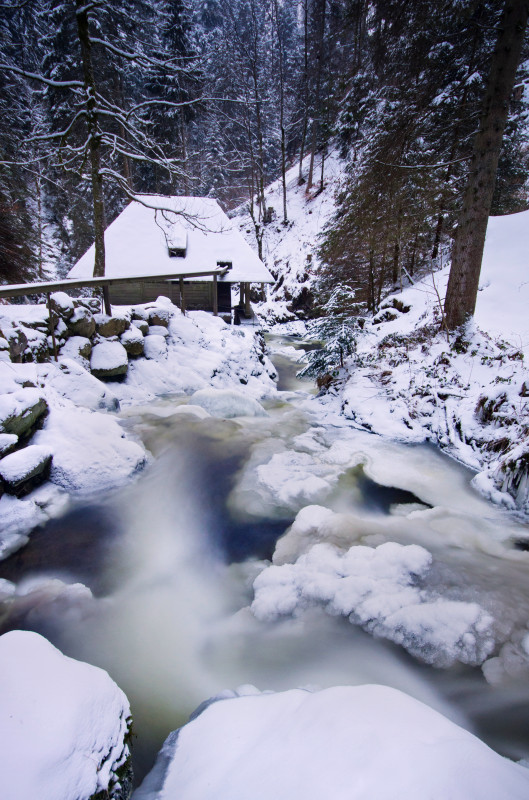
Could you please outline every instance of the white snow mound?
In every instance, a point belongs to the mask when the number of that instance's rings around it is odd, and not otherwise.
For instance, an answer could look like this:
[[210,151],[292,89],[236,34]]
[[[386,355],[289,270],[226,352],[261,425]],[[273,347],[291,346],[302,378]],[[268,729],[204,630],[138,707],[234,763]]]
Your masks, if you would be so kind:
[[97,792],[105,792],[109,787],[114,771],[125,762],[129,754],[125,739],[130,711],[127,699],[105,671],[65,656],[40,635],[24,631],[13,631],[0,636],[0,741],[0,768],[2,797],[11,800],[86,800]]
[[312,693],[301,689],[277,693],[249,694],[225,693],[166,741],[155,768],[134,795],[134,800],[266,800],[273,798],[296,800],[423,800],[427,799],[474,800],[523,800],[529,796],[529,770],[497,754],[474,736],[420,702],[394,689],[376,685],[335,687]]

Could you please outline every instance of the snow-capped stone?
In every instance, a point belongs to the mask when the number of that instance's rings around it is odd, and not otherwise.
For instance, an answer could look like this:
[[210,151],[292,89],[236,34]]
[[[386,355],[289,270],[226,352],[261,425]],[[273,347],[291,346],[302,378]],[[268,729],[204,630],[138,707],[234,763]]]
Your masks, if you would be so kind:
[[190,399],[191,404],[200,406],[213,416],[227,419],[245,416],[267,416],[267,413],[261,404],[256,400],[240,392],[229,389],[203,389],[194,393]]
[[28,490],[28,485],[32,488],[36,485],[36,481],[44,479],[52,459],[52,452],[46,447],[35,445],[31,445],[6,456],[0,460],[0,475],[9,492],[19,495]]
[[66,398],[77,406],[81,406],[95,411],[102,410],[115,411],[119,410],[119,401],[107,386],[88,372],[83,365],[72,359],[61,357],[58,367],[53,362],[39,367],[39,373],[47,388],[57,393],[58,396]]
[[37,433],[33,442],[53,449],[53,459],[50,477],[53,483],[70,492],[80,492],[89,493],[122,485],[146,463],[146,453],[140,445],[125,438],[119,423],[109,415],[71,406],[66,408],[51,408],[45,427]]
[[18,435],[13,434],[0,433],[0,457],[4,456],[11,452],[16,446],[18,442]]
[[96,323],[92,313],[90,310],[83,306],[78,306],[75,310],[73,315],[68,321],[68,327],[74,335],[90,338],[95,333],[96,327]]
[[71,336],[60,349],[60,357],[70,358],[84,363],[89,360],[92,350],[92,344],[88,338],[80,336]]
[[103,795],[111,800],[125,800],[127,784],[130,780],[128,738],[130,723],[130,709],[126,697],[104,670],[65,656],[40,635],[25,631],[13,631],[0,636],[0,737],[3,745],[0,751],[0,769],[3,796],[12,800],[59,800],[84,800]]
[[142,333],[136,325],[132,324],[129,329],[122,334],[120,338],[121,343],[124,347],[128,355],[133,357],[137,357],[142,355],[144,351],[144,337]]
[[48,409],[48,405],[41,392],[32,388],[23,388],[12,393],[0,396],[0,430],[21,437],[28,435],[34,428]]
[[154,360],[160,360],[166,358],[168,352],[166,340],[164,336],[155,334],[150,334],[144,338],[144,354],[147,359]]
[[149,311],[148,317],[148,321],[150,326],[162,326],[167,328],[169,324],[172,314],[171,309],[157,307]]
[[58,316],[64,319],[69,319],[73,316],[75,309],[74,300],[64,292],[56,292],[51,294],[50,301],[51,308],[58,314]]
[[168,328],[160,325],[149,325],[148,335],[155,335],[162,336],[165,338],[169,336]]
[[96,324],[97,333],[105,337],[119,336],[129,328],[130,322],[127,315],[114,312],[112,316],[108,316],[105,314],[96,314],[94,317]]
[[133,800],[237,800],[283,798],[350,800],[424,800],[428,798],[496,800],[500,797],[522,800],[529,795],[529,770],[497,754],[477,738],[429,707],[399,691],[383,686],[366,685],[328,688],[317,692],[296,689],[278,693],[256,693],[254,689],[223,693],[197,710],[189,723],[168,737],[153,770],[134,794]]
[[128,369],[128,358],[126,350],[120,342],[114,341],[104,341],[94,346],[92,351],[90,365],[92,374],[99,378],[110,378],[125,375]]

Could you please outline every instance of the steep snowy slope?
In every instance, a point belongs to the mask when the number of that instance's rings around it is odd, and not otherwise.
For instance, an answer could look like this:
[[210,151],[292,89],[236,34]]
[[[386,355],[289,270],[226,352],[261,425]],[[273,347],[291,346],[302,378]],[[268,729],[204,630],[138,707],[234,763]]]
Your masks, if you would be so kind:
[[[321,233],[335,210],[335,197],[344,175],[345,163],[333,152],[324,162],[324,188],[320,192],[321,160],[317,159],[315,173],[316,181],[310,192],[306,192],[306,183],[298,184],[299,164],[295,164],[287,173],[287,202],[288,224],[283,223],[283,200],[281,179],[275,182],[266,189],[266,205],[273,209],[272,221],[266,225],[263,240],[263,258],[268,268],[276,278],[276,282],[269,291],[267,302],[259,305],[258,313],[267,324],[303,318],[311,303],[311,291],[318,265],[317,250],[319,246]],[[245,209],[241,207],[241,215],[238,219],[241,232],[255,249],[256,243],[253,221]],[[304,160],[303,175],[307,176],[309,157]]]

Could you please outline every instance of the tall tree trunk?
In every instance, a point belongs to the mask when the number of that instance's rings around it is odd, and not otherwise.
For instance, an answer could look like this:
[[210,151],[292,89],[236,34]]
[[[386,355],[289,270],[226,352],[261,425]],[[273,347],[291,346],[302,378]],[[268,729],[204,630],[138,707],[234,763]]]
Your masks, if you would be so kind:
[[326,0],[318,0],[319,25],[318,38],[316,49],[316,58],[317,62],[316,71],[316,81],[314,103],[314,111],[312,129],[311,153],[306,191],[309,192],[312,187],[313,182],[314,164],[315,155],[318,142],[318,137],[321,107],[321,87],[323,64],[324,36],[325,32],[326,4]]
[[281,157],[282,190],[283,198],[283,222],[286,226],[288,222],[287,204],[286,169],[286,141],[284,105],[284,65],[283,44],[280,25],[278,0],[274,0],[274,13],[278,46],[279,66],[279,84],[280,106],[280,123]]
[[303,161],[305,153],[305,147],[308,123],[308,0],[304,0],[303,11],[304,16],[303,20],[304,28],[304,60],[303,83],[303,115],[302,134],[300,148],[300,153],[298,183],[300,186],[303,182]]
[[452,261],[445,303],[445,314],[448,328],[453,329],[464,323],[474,313],[488,219],[492,202],[496,173],[510,101],[522,48],[529,10],[529,0],[506,0],[498,28],[498,37],[491,64],[479,129],[475,137],[472,160],[452,252]]
[[101,173],[101,155],[100,151],[101,143],[96,106],[96,88],[92,64],[87,5],[81,0],[76,0],[78,37],[80,42],[82,64],[85,88],[88,97],[87,104],[87,118],[89,137],[89,150],[95,242],[95,248],[94,277],[103,277],[105,273],[105,245],[104,241],[105,221],[105,212],[103,190],[103,181]]

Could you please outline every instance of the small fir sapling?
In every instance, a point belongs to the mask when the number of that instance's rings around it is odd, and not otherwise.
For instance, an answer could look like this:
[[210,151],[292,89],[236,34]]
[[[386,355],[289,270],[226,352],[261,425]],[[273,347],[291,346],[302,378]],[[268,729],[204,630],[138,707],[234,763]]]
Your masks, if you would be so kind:
[[354,302],[355,290],[346,284],[340,284],[332,290],[328,299],[322,307],[322,315],[312,323],[309,329],[311,337],[322,342],[322,348],[308,353],[308,365],[300,372],[300,376],[318,377],[328,373],[335,377],[338,369],[343,369],[346,358],[354,354],[356,350],[356,337],[361,327],[358,318],[359,306]]

